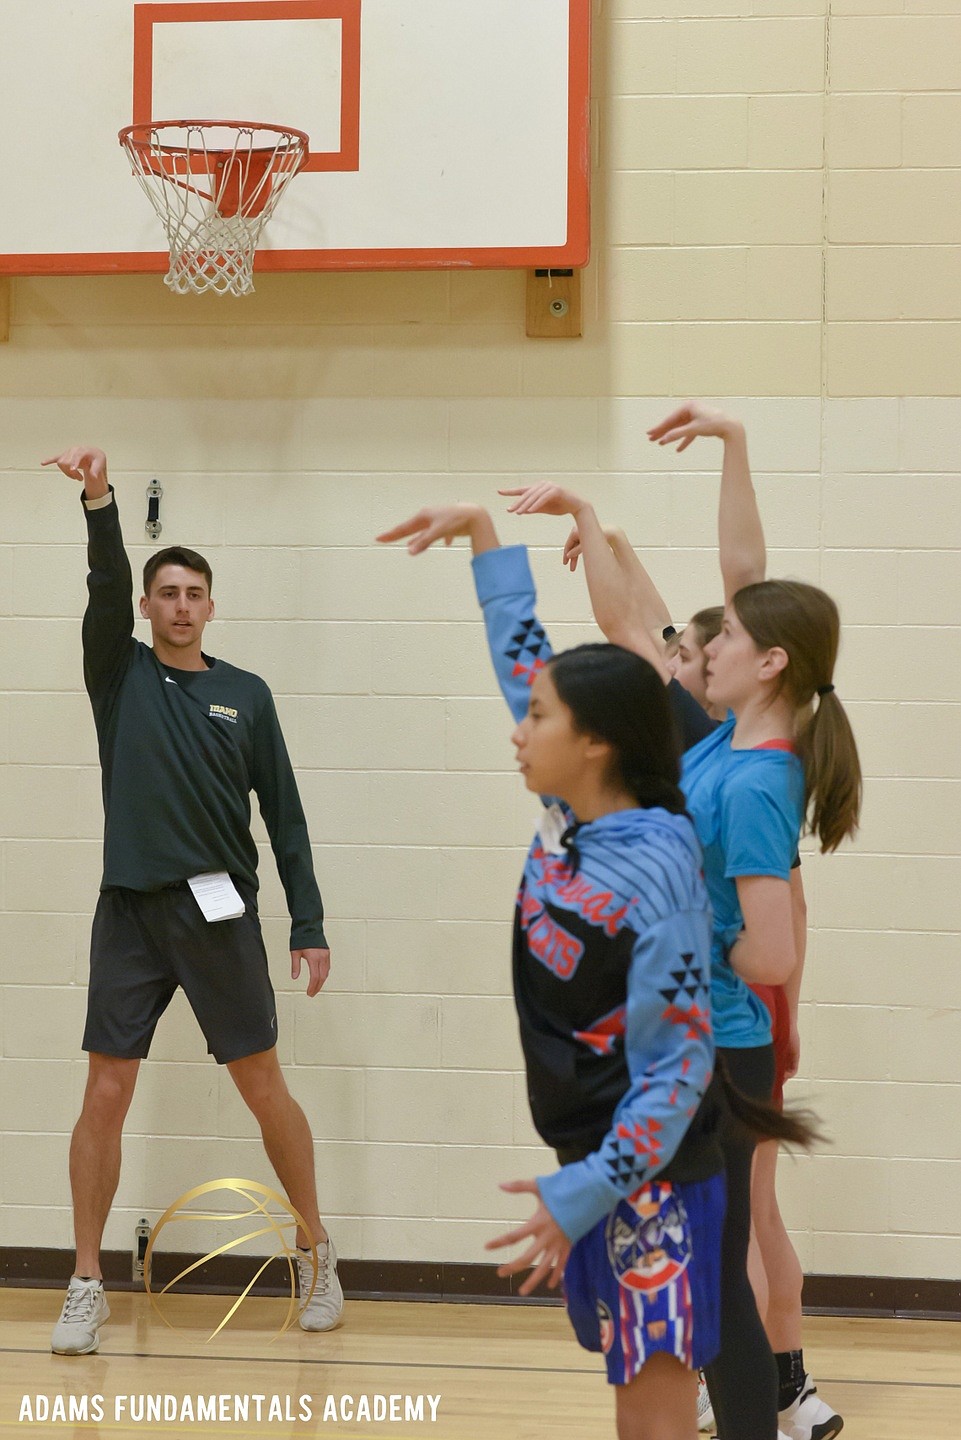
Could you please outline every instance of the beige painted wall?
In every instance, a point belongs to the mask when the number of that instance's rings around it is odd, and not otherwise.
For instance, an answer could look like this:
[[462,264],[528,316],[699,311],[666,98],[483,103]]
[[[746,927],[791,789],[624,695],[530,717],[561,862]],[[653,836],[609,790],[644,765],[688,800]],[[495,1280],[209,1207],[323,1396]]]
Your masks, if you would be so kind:
[[[501,1198],[495,1182],[545,1167],[528,1120],[509,989],[509,914],[532,809],[511,770],[510,725],[493,688],[463,550],[411,560],[372,547],[372,534],[429,499],[486,498],[517,475],[573,474],[645,550],[678,618],[717,597],[713,549],[717,451],[701,443],[681,459],[650,450],[643,433],[676,394],[724,396],[746,419],[775,572],[819,580],[841,600],[846,627],[838,690],[851,707],[868,778],[862,839],[839,858],[806,860],[812,927],[800,1093],[816,1101],[835,1148],[785,1167],[784,1200],[805,1266],[814,1271],[953,1276],[961,1270],[961,1015],[959,822],[961,687],[961,490],[958,479],[961,336],[961,18],[948,0],[768,0],[708,0],[691,16],[691,0],[607,0],[597,18],[595,245],[582,342],[531,342],[523,336],[524,278],[510,273],[265,277],[247,301],[172,299],[156,278],[16,281],[9,343],[0,352],[0,937],[4,984],[0,1078],[0,1245],[70,1244],[66,1151],[84,1080],[80,1052],[87,939],[98,874],[100,808],[93,728],[81,688],[82,522],[71,485],[36,466],[50,449],[83,438],[107,447],[135,562],[143,560],[144,483],[156,473],[165,484],[163,539],[199,546],[213,560],[220,613],[209,647],[272,683],[301,779],[336,955],[329,991],[311,1004],[288,987],[281,896],[268,856],[263,895],[281,1014],[281,1052],[315,1130],[322,1201],[344,1255],[481,1261],[481,1243],[524,1208]],[[269,1178],[251,1122],[212,1063],[184,1005],[173,1005],[131,1111],[123,1179],[106,1244],[127,1247],[140,1213],[154,1217],[184,1188],[220,1174]],[[560,645],[590,634],[584,583],[560,570],[561,522],[504,520],[503,538],[532,541],[545,621]]]

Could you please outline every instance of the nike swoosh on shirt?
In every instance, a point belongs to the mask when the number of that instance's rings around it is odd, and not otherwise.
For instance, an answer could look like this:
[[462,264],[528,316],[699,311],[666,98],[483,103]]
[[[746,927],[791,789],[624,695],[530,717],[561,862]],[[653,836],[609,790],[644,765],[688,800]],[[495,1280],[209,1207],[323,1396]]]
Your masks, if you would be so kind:
[[165,683],[169,683],[176,686],[178,683],[168,676],[165,676]]

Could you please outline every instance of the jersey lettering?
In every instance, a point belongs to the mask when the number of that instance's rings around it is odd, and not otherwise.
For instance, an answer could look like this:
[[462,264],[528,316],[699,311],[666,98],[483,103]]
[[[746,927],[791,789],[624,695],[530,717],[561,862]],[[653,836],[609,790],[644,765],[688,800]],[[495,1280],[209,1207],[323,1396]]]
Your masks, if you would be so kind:
[[584,952],[583,944],[554,921],[547,913],[538,899],[528,893],[524,896],[521,914],[521,924],[527,935],[527,944],[531,953],[561,980],[570,980],[575,973],[579,962]]
[[612,939],[618,934],[633,901],[611,910],[615,898],[612,891],[597,891],[585,876],[570,874],[570,860],[566,857],[549,856],[539,845],[535,845],[530,859],[538,865],[541,873],[534,882],[540,888],[555,887],[558,902],[573,909],[590,923],[603,928],[605,935]]

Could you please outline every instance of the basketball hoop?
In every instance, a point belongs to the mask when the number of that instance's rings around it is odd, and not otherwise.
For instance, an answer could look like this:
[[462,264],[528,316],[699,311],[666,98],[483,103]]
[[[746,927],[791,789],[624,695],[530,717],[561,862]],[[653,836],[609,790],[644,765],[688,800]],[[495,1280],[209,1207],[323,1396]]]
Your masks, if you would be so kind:
[[119,139],[130,160],[134,174],[165,227],[170,250],[170,267],[164,283],[177,294],[202,293],[245,295],[253,291],[252,269],[260,237],[289,181],[306,164],[309,136],[292,128],[249,122],[185,120],[137,123],[120,130]]

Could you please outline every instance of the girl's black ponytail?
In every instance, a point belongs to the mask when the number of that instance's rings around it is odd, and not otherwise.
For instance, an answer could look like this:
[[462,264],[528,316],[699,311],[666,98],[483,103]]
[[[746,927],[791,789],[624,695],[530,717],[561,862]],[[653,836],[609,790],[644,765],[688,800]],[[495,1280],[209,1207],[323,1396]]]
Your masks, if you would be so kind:
[[730,1114],[761,1140],[775,1140],[782,1144],[809,1149],[826,1138],[818,1127],[818,1117],[810,1110],[793,1108],[781,1111],[770,1104],[745,1096],[734,1084],[730,1077],[723,1054],[719,1052],[716,1056],[715,1068]]

